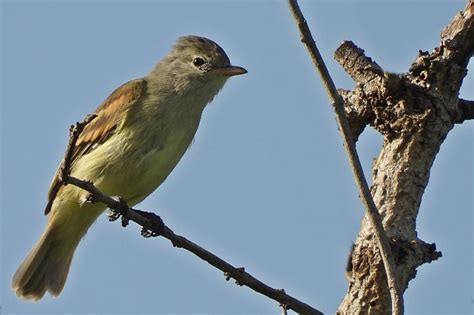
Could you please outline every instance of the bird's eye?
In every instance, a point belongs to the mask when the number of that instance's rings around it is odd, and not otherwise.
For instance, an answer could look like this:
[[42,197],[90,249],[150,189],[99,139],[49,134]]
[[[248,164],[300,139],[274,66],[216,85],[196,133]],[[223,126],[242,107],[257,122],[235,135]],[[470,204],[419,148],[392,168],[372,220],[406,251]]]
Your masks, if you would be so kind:
[[205,60],[199,57],[195,57],[197,58],[194,58],[192,62],[194,66],[199,67],[205,64],[206,62]]

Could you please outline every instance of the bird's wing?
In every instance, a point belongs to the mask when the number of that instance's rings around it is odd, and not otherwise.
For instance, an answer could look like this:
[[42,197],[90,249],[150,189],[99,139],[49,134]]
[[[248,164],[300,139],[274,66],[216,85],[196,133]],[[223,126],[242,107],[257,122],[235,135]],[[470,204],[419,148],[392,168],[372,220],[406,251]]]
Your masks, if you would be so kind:
[[[104,142],[114,133],[124,116],[122,113],[130,109],[146,92],[146,82],[143,78],[127,82],[118,88],[98,107],[94,113],[97,117],[88,124],[80,135],[73,150],[71,165],[80,157],[92,151],[100,144]],[[45,209],[45,214],[49,213],[57,193],[62,184],[59,182],[58,173],[60,170],[60,165],[52,181],[48,193],[48,203]]]

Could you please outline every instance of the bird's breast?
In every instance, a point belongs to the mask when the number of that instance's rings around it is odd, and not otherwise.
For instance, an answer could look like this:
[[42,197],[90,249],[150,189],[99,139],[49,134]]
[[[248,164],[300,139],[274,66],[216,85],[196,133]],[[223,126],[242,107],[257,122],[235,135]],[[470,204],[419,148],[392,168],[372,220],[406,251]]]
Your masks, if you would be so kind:
[[191,143],[198,127],[201,116],[184,113],[168,113],[160,117],[156,117],[153,122],[137,121],[129,126],[125,126],[96,149],[80,159],[75,172],[84,179],[92,180],[101,190],[110,195],[124,197],[131,206],[141,201],[158,187],[167,177],[177,164]]

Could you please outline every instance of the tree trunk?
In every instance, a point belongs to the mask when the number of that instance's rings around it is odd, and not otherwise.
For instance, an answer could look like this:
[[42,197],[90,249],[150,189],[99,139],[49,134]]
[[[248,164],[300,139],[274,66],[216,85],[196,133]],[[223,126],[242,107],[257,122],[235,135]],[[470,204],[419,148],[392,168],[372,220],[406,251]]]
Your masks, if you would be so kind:
[[[408,72],[400,75],[385,72],[351,42],[344,42],[336,51],[335,58],[351,76],[358,85],[351,91],[340,91],[355,140],[368,124],[372,126],[385,137],[383,147],[373,166],[373,182],[371,190],[374,201],[382,216],[385,230],[390,240],[397,267],[396,279],[402,292],[407,289],[409,281],[415,277],[417,267],[441,257],[434,244],[428,244],[417,237],[416,220],[424,191],[428,183],[431,167],[443,141],[455,124],[473,118],[473,103],[459,99],[459,91],[467,71],[466,67],[474,51],[474,1],[470,0],[463,12],[459,13],[441,34],[441,43],[432,53],[420,52]],[[383,264],[368,220],[364,218],[352,255],[352,271],[349,290],[338,310],[338,314],[390,314],[391,303]]]

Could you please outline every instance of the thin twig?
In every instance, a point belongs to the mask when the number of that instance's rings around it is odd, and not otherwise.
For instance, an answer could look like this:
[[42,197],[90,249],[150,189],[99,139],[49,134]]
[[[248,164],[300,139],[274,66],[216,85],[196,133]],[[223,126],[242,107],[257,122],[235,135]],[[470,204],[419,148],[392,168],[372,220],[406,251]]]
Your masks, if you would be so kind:
[[91,121],[98,116],[94,114],[90,114],[81,122],[76,122],[76,125],[71,125],[69,131],[69,141],[62,161],[59,167],[56,172],[57,181],[53,183],[53,184],[48,195],[48,202],[45,208],[45,215],[49,213],[59,190],[64,183],[63,179],[69,175],[75,146],[79,137],[83,130]]
[[68,145],[66,149],[64,157],[60,167],[58,176],[59,182],[63,182],[65,178],[66,178],[70,175],[71,165],[73,157],[75,147],[78,139],[84,128],[93,120],[98,116],[96,114],[92,114],[87,116],[82,122],[77,122],[76,125],[71,125],[69,132],[69,140]]
[[387,282],[391,297],[393,314],[403,314],[403,295],[401,294],[396,281],[395,268],[395,263],[393,258],[388,240],[384,231],[381,217],[376,207],[367,184],[353,140],[351,136],[351,131],[345,113],[341,96],[339,95],[322,58],[303,15],[296,0],[289,0],[289,4],[294,18],[299,28],[301,39],[310,54],[311,58],[321,77],[327,93],[334,108],[339,129],[343,138],[343,143],[349,158],[350,163],[366,213],[374,230],[387,277]]
[[[109,208],[123,217],[126,221],[130,220],[142,226],[142,235],[161,236],[171,241],[173,246],[186,249],[216,268],[224,272],[226,280],[233,278],[238,285],[244,285],[278,302],[287,309],[291,309],[301,314],[313,314],[318,315],[323,313],[307,304],[289,295],[282,289],[276,289],[269,286],[257,279],[247,272],[242,267],[237,268],[193,242],[180,235],[175,234],[171,229],[167,227],[159,217],[154,214],[130,208],[125,201],[115,199],[101,192],[92,182],[81,180],[70,175],[70,158],[79,135],[85,125],[93,119],[88,117],[84,122],[75,124],[77,125],[70,130],[70,141],[63,162],[61,171],[63,184],[71,184],[89,192],[92,201],[104,203]],[[153,233],[146,233],[148,231]]]

